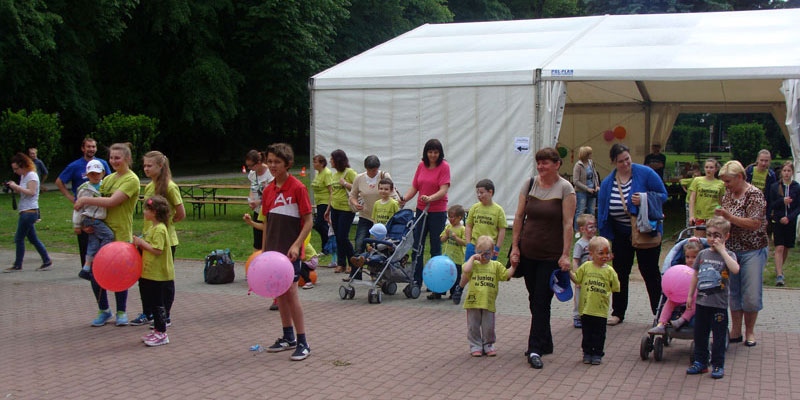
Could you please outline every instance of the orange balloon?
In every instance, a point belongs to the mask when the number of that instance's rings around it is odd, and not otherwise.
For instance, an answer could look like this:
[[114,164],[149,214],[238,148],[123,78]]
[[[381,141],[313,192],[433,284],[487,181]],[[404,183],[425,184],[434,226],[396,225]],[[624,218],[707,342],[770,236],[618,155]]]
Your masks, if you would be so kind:
[[254,251],[248,258],[245,263],[245,276],[252,261],[259,255],[264,251],[260,250],[256,250],[258,251]]
[[625,138],[626,136],[626,129],[622,126],[616,126],[613,130],[614,137],[617,139],[621,140]]
[[[316,284],[317,280],[317,274],[315,270],[311,270],[309,274],[309,276],[313,284]],[[298,281],[298,286],[302,287],[306,283],[303,277],[301,276]]]

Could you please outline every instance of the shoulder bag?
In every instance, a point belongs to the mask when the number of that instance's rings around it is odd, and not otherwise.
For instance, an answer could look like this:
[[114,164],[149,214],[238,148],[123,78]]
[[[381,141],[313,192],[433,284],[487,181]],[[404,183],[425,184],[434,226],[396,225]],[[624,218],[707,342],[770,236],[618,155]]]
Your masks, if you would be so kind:
[[654,236],[650,233],[640,232],[637,227],[637,216],[632,215],[627,208],[627,201],[623,195],[623,191],[619,180],[617,177],[616,181],[622,202],[622,205],[625,213],[630,217],[631,223],[631,242],[633,247],[637,249],[648,249],[656,247],[660,245],[662,240],[662,234],[656,230],[657,234]]

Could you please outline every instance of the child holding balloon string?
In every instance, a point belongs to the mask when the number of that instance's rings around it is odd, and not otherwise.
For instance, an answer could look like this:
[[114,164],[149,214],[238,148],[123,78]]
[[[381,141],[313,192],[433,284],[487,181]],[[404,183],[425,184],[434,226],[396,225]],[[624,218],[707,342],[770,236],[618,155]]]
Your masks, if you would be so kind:
[[145,201],[143,213],[145,220],[152,222],[152,226],[144,233],[143,237],[133,237],[133,244],[142,250],[142,274],[139,280],[139,288],[142,301],[145,310],[154,310],[154,328],[152,332],[141,339],[149,347],[164,345],[170,343],[166,331],[166,302],[170,285],[174,285],[175,272],[171,248],[171,241],[167,225],[170,220],[170,206],[167,200],[159,195],[154,195]]
[[[286,255],[294,267],[294,282],[298,281],[303,256],[305,239],[310,234],[313,223],[312,218],[312,208],[307,189],[303,183],[288,173],[294,161],[294,154],[291,146],[285,143],[279,143],[268,146],[266,162],[274,180],[265,187],[262,198],[262,211],[258,218],[264,217],[263,252],[275,251]],[[267,352],[280,352],[295,349],[290,359],[294,361],[305,360],[311,353],[306,337],[303,309],[299,299],[297,284],[292,284],[286,292],[277,297],[283,331],[283,335],[272,345],[267,348]]]
[[[685,298],[674,300],[667,298],[667,300],[662,308],[658,324],[647,332],[650,334],[662,335],[666,333],[666,326],[669,322],[674,330],[678,329],[691,320],[695,313],[694,308],[687,308],[680,317],[674,320],[670,321],[673,312],[676,307],[685,304]],[[692,267],[699,252],[705,248],[702,242],[696,237],[692,237],[684,244],[683,249],[685,260],[685,265]],[[669,278],[666,274],[662,280],[662,286],[665,287],[671,283]],[[685,288],[688,290],[688,286]]]
[[485,235],[478,237],[474,254],[464,263],[459,287],[463,289],[469,282],[470,286],[463,307],[467,311],[468,337],[471,357],[480,357],[485,354],[490,357],[496,356],[496,349],[494,345],[496,341],[495,326],[495,303],[499,288],[499,282],[509,280],[514,274],[516,267],[512,265],[508,270],[500,261],[493,260],[495,248],[495,243],[491,237]]

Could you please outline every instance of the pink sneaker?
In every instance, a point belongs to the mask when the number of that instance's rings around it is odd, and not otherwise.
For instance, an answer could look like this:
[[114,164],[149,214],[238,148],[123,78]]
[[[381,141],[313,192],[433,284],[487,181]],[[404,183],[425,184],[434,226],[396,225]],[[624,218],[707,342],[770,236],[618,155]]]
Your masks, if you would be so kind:
[[142,337],[142,342],[147,342],[147,341],[152,339],[155,333],[155,330],[150,330],[150,332]]
[[158,332],[154,332],[152,337],[144,342],[147,346],[152,347],[158,346],[165,345],[169,343],[169,339],[166,333]]

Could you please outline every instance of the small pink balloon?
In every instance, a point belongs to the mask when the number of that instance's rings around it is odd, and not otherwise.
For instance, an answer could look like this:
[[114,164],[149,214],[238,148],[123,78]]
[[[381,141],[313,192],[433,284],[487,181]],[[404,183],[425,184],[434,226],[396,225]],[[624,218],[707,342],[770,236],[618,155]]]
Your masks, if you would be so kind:
[[694,273],[693,268],[685,265],[674,265],[667,270],[662,277],[662,291],[667,297],[667,298],[676,303],[685,303],[688,295]]
[[605,141],[610,142],[613,140],[614,140],[614,132],[611,130],[607,130],[603,132],[603,137]]
[[250,263],[247,275],[247,280],[250,290],[262,297],[271,298],[275,298],[280,296],[287,292],[293,283],[294,275],[294,268],[290,260],[284,254],[273,251],[267,251],[256,256]]

